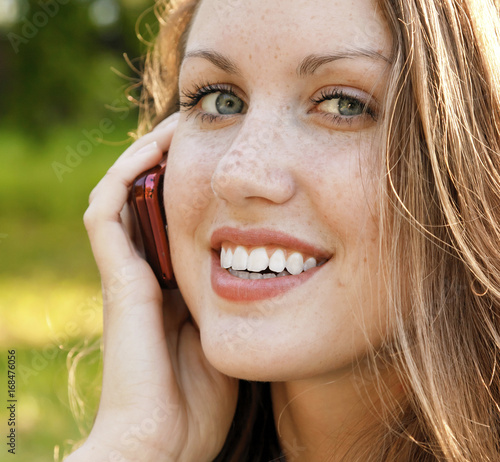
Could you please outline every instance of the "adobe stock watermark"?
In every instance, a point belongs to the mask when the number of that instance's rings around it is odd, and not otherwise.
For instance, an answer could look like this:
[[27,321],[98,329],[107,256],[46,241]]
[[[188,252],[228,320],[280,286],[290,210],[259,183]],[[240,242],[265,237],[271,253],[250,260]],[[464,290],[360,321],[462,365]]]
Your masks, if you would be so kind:
[[[119,441],[120,447],[109,452],[106,462],[128,462],[130,459],[129,452],[137,452],[141,450],[141,446],[149,441],[154,436],[165,438],[165,434],[158,434],[162,429],[162,424],[170,418],[175,417],[179,410],[179,404],[166,400],[156,399],[154,406],[148,417],[146,417],[140,422],[131,425],[122,434]],[[286,440],[282,441],[282,449],[281,456],[286,456],[286,460],[290,462],[296,460],[305,452],[307,448],[298,444],[295,438],[292,442]],[[175,462],[172,458],[165,455],[164,462]]]
[[79,336],[84,334],[88,336],[93,334],[87,327],[92,324],[100,314],[102,309],[102,305],[98,296],[89,297],[75,308],[75,320],[66,322],[62,329],[57,332],[53,332],[49,334],[50,342],[44,346],[41,350],[31,349],[30,360],[28,364],[20,364],[18,367],[18,373],[20,378],[24,384],[28,383],[33,377],[37,377],[40,373],[48,367],[51,362],[55,360],[60,353],[66,351],[71,340]]
[[[122,435],[120,439],[120,448],[109,451],[106,462],[127,462],[131,459],[128,453],[131,451],[140,451],[142,445],[150,441],[152,436],[157,435],[161,430],[161,424],[165,422],[179,411],[179,404],[157,399],[154,408],[151,412],[149,417],[144,418],[140,423],[132,424]],[[281,456],[290,462],[298,459],[301,454],[305,452],[307,448],[299,445],[295,438],[292,442],[286,440],[282,441],[282,447]],[[165,456],[164,462],[175,462],[172,458]],[[159,437],[166,438],[163,434]],[[127,458],[123,455],[127,454]]]
[[156,404],[149,417],[144,418],[140,423],[132,424],[122,435],[120,439],[120,448],[112,450],[108,455],[107,462],[126,462],[131,459],[124,457],[122,451],[139,451],[142,444],[160,431],[160,427],[162,423],[167,421],[168,418],[178,412],[179,404],[167,401],[163,402],[157,398]]
[[94,295],[87,298],[74,308],[74,319],[66,322],[62,328],[57,332],[51,332],[49,335],[50,342],[44,346],[41,350],[31,349],[31,359],[28,365],[22,364],[18,365],[19,376],[24,384],[47,368],[51,361],[55,360],[58,355],[62,352],[67,352],[71,341],[83,335],[87,338],[96,334],[96,320],[101,318],[103,303],[109,302],[122,291],[125,286],[136,277],[132,274],[127,267],[123,267],[112,275],[105,291],[101,293],[100,291]]
[[223,20],[227,20],[227,15],[239,5],[241,5],[241,0],[225,0],[222,5],[217,8],[215,12],[219,18]]
[[[52,161],[52,168],[59,182],[64,181],[64,175],[71,173],[81,164],[84,158],[88,157],[93,153],[94,149],[105,141],[105,136],[114,132],[118,126],[109,118],[102,118],[97,127],[89,130],[82,130],[83,137],[75,146],[67,145],[65,149],[66,151],[63,162],[57,161]],[[111,105],[119,114],[118,118],[123,121],[128,115],[130,111],[130,107],[125,105],[120,105],[123,99],[117,99]]]
[[52,168],[59,182],[63,181],[63,175],[74,172],[72,171],[81,164],[84,158],[91,155],[95,147],[101,144],[104,139],[105,135],[112,133],[117,128],[110,118],[103,118],[99,123],[97,128],[82,131],[84,138],[77,143],[76,146],[66,146],[66,154],[64,163],[56,161],[52,161]]
[[[67,321],[61,330],[57,332],[53,332],[49,334],[50,342],[40,350],[31,349],[31,360],[29,365],[22,364],[18,366],[19,376],[23,383],[27,383],[32,377],[36,377],[40,373],[62,352],[66,351],[71,341],[79,336],[84,335],[88,337],[95,334],[95,320],[101,317],[102,309],[101,292],[91,296],[75,307],[74,320]],[[107,301],[120,292],[133,278],[125,267],[114,273],[107,288],[106,292],[102,294],[103,301]]]
[[[260,152],[271,149],[274,144],[283,144],[284,132],[285,134],[284,125],[285,109],[283,108],[276,112],[271,120],[264,124],[250,136],[248,136],[243,140],[238,141],[236,148],[243,159],[253,159]],[[197,215],[200,211],[205,209],[213,198],[214,192],[211,188],[201,187],[191,192],[189,203],[181,203],[178,207],[184,219],[188,220]],[[233,163],[226,163],[217,174],[216,180],[217,186],[223,188],[228,185],[233,181]]]
[[16,54],[19,52],[21,45],[26,44],[38,34],[39,30],[46,26],[49,22],[50,19],[57,15],[60,10],[60,6],[68,4],[70,0],[39,0],[37,3],[40,9],[34,13],[29,19],[25,16],[22,18],[21,35],[11,32],[7,34],[7,37]]
[[238,322],[238,324],[229,331],[222,334],[222,338],[229,351],[233,352],[241,348],[247,348],[247,342],[263,324],[265,320],[273,315],[278,307],[277,302],[272,299],[268,299],[257,303],[255,309]]

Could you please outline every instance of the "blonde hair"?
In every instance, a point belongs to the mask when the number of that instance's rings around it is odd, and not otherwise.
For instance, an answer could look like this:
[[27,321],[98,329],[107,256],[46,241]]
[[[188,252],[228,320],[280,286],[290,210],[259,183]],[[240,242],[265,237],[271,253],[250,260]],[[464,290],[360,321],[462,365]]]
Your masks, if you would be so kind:
[[179,71],[184,55],[185,42],[189,30],[189,26],[199,3],[198,0],[160,0],[155,2],[154,11],[160,25],[159,35],[146,53],[144,70],[142,78],[142,90],[139,105],[139,114],[138,135],[140,136],[150,131],[158,123],[179,109],[178,81]]
[[[393,36],[393,60],[383,121],[385,163],[381,215],[382,243],[393,329],[384,347],[392,367],[397,370],[406,392],[406,401],[386,417],[387,428],[377,452],[372,446],[363,461],[500,461],[500,380],[497,370],[500,342],[500,24],[497,4],[492,0],[379,0]],[[139,133],[149,131],[156,123],[178,109],[178,74],[183,55],[186,35],[198,1],[160,3],[158,13],[162,25],[158,39],[146,57]],[[242,382],[239,404],[233,428],[218,461],[261,460],[264,454],[275,458],[279,451],[273,426],[267,385]],[[260,448],[267,437],[269,453]],[[360,448],[350,454],[360,454]]]
[[499,349],[500,279],[500,157],[500,27],[498,10],[493,1],[421,0],[383,0],[381,3],[394,36],[394,60],[385,125],[388,205],[383,220],[386,227],[385,246],[391,278],[391,301],[397,326],[393,353],[405,383],[415,419],[404,433],[427,453],[417,460],[478,461],[500,460],[499,437],[499,377],[496,368]]

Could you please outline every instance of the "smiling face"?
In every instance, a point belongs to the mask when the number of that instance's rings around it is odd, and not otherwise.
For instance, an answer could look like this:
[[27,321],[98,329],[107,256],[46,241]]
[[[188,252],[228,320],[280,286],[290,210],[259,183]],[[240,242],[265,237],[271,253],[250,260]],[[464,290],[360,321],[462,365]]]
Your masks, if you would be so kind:
[[391,41],[387,28],[369,0],[338,1],[326,0],[252,0],[202,0],[187,41],[186,56],[180,72],[181,117],[169,154],[165,188],[165,200],[174,268],[178,284],[200,330],[203,349],[210,362],[224,373],[246,379],[282,381],[338,372],[366,350],[369,342],[378,344],[384,331],[385,303],[379,267],[378,198],[381,156],[377,144]]

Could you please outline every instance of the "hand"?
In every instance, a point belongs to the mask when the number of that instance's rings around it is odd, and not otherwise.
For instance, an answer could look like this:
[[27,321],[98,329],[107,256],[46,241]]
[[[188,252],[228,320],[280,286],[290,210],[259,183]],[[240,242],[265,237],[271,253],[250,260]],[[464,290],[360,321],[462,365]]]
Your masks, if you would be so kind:
[[179,115],[174,114],[124,152],[92,192],[84,220],[102,280],[104,307],[104,361],[102,393],[97,417],[90,435],[84,445],[68,458],[66,462],[87,461],[212,461],[223,446],[234,414],[237,398],[237,381],[218,372],[207,361],[201,348],[199,333],[190,320],[189,312],[179,291],[162,291],[150,267],[140,254],[134,242],[132,226],[128,223],[127,200],[133,180],[142,172],[156,165],[169,148]]

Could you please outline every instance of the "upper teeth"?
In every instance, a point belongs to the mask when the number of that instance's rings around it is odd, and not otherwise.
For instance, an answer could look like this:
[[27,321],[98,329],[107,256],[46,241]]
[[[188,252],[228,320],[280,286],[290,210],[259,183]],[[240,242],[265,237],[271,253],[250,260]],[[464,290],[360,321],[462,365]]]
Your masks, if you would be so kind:
[[317,262],[315,258],[311,257],[304,260],[304,256],[298,252],[292,252],[288,254],[288,258],[286,258],[284,250],[280,249],[276,249],[269,258],[267,250],[263,247],[253,249],[250,253],[242,246],[237,246],[233,253],[231,248],[226,249],[221,248],[220,261],[223,268],[239,271],[243,271],[258,272],[266,270],[268,267],[272,272],[281,273],[286,269],[291,275],[297,275],[301,273],[317,266]]

